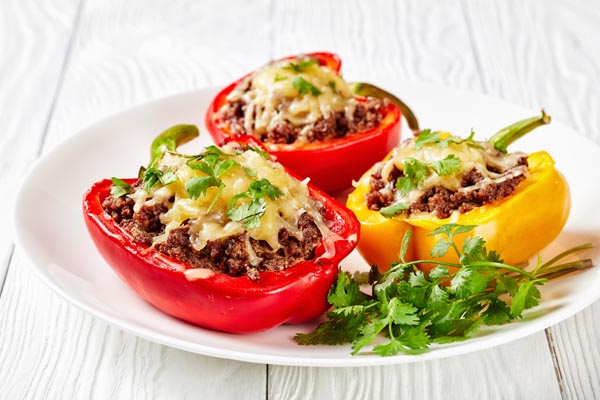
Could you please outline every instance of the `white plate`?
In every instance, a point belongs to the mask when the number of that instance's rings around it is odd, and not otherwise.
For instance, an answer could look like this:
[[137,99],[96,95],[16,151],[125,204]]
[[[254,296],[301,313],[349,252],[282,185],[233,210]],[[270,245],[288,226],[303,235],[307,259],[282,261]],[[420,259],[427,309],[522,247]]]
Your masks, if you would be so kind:
[[[54,290],[76,306],[125,331],[162,344],[206,355],[252,362],[310,366],[357,366],[405,363],[462,354],[505,343],[539,331],[572,315],[590,304],[600,296],[600,267],[550,283],[544,288],[542,304],[519,322],[483,331],[476,337],[464,342],[434,347],[424,355],[384,357],[373,355],[350,356],[350,346],[298,346],[292,339],[295,333],[312,329],[314,324],[283,326],[264,333],[248,335],[225,334],[196,327],[170,317],[141,300],[121,281],[99,255],[87,233],[82,217],[81,202],[84,191],[95,181],[111,176],[130,177],[136,175],[139,165],[147,163],[152,138],[166,128],[177,123],[193,123],[203,127],[204,112],[216,89],[206,89],[170,97],[139,106],[111,117],[71,137],[40,160],[25,179],[17,200],[15,223],[17,241],[29,258],[37,275]],[[528,135],[511,147],[528,151],[547,149],[555,158],[559,169],[566,175],[572,190],[572,209],[570,218],[562,234],[543,254],[554,254],[568,247],[585,242],[600,243],[600,214],[597,208],[600,203],[600,169],[595,165],[600,158],[600,148],[567,127],[556,123]],[[417,84],[397,82],[383,86],[393,89],[415,109],[423,127],[448,130],[460,135],[468,134],[473,127],[481,140],[509,123],[536,113],[486,97],[449,89]],[[364,261],[355,252],[342,264],[346,268],[366,268]],[[184,147],[189,152],[211,142],[204,129],[199,140]]]

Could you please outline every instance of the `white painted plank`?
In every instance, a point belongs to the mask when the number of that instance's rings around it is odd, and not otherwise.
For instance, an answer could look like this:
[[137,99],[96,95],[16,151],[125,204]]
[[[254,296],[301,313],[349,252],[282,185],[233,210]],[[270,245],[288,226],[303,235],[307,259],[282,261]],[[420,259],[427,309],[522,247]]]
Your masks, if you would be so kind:
[[269,399],[311,399],[316,398],[339,399],[465,399],[560,399],[560,393],[553,369],[542,367],[552,364],[543,332],[530,337],[492,349],[457,357],[397,366],[346,368],[269,367]]
[[147,341],[123,332],[89,316],[49,291],[34,275],[18,249],[9,272],[5,292],[0,300],[0,361],[0,397],[4,399],[151,399],[195,398],[212,399],[253,399],[265,397],[265,366],[231,361],[193,354]]
[[35,1],[4,1],[0,3],[0,111],[0,197],[0,220],[4,222],[0,232],[0,293],[13,246],[12,232],[10,225],[13,206],[13,197],[21,178],[37,155],[39,146],[51,108],[69,41],[70,35],[78,4],[78,0],[66,0],[39,4]]

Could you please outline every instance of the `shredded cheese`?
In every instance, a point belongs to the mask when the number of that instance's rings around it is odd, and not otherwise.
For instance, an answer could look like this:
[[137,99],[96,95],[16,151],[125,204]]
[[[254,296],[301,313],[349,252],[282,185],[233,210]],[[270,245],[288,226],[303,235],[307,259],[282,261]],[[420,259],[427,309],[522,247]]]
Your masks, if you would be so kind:
[[[312,218],[325,240],[336,235],[330,231],[319,210],[319,204],[310,197],[306,181],[300,182],[288,175],[280,164],[265,159],[255,151],[248,150],[241,152],[236,150],[236,143],[222,147],[228,158],[239,163],[220,177],[223,183],[220,193],[218,187],[209,187],[205,196],[201,194],[198,198],[191,198],[185,186],[190,179],[207,175],[203,172],[189,167],[185,162],[189,159],[179,154],[165,153],[160,163],[160,168],[164,170],[168,168],[176,174],[177,180],[170,184],[152,189],[150,193],[138,186],[129,197],[135,201],[134,212],[139,212],[143,207],[164,204],[169,210],[160,216],[160,220],[165,226],[165,232],[154,238],[153,246],[167,239],[171,231],[190,221],[190,238],[193,249],[200,251],[207,243],[247,232],[246,243],[251,265],[258,265],[261,260],[252,249],[249,238],[266,241],[274,252],[281,248],[278,238],[280,229],[285,228],[298,240],[302,240],[302,232],[297,226],[300,216],[306,212]],[[251,183],[260,179],[267,179],[284,193],[274,200],[265,197],[266,209],[257,228],[247,229],[241,221],[233,221],[227,215],[229,201],[237,194],[247,191]],[[245,168],[251,169],[257,175],[251,178]],[[209,213],[209,207],[218,193],[218,197]]]
[[[300,68],[295,69],[290,66],[310,59],[297,59],[270,63],[247,78],[231,92],[227,98],[229,102],[243,101],[246,105],[244,113],[244,128],[247,133],[258,137],[273,130],[280,122],[287,122],[298,127],[302,127],[297,140],[304,141],[311,125],[324,118],[328,118],[335,113],[343,112],[347,119],[351,120],[356,104],[349,86],[343,79],[325,66],[321,66],[316,63],[304,65]],[[298,87],[294,85],[295,80],[301,78],[319,92],[315,95],[310,91],[301,94]]]
[[[435,144],[427,144],[418,149],[414,146],[414,139],[406,139],[400,146],[396,147],[388,159],[376,165],[374,169],[379,169],[383,180],[389,183],[381,190],[390,195],[393,191],[395,198],[394,203],[399,202],[410,204],[416,201],[429,189],[437,186],[441,186],[453,192],[466,192],[473,191],[492,183],[499,183],[519,175],[528,175],[528,166],[518,164],[519,160],[527,154],[520,152],[504,154],[495,149],[489,142],[482,141],[472,142],[463,141],[461,137],[455,137],[457,143],[450,142],[446,147]],[[406,194],[393,190],[394,183],[390,177],[395,168],[404,171],[405,161],[410,158],[414,158],[428,165],[444,159],[451,154],[460,159],[460,168],[452,174],[441,176],[432,171],[420,186]],[[462,187],[461,182],[462,175],[474,169],[484,178],[476,184],[466,187]]]

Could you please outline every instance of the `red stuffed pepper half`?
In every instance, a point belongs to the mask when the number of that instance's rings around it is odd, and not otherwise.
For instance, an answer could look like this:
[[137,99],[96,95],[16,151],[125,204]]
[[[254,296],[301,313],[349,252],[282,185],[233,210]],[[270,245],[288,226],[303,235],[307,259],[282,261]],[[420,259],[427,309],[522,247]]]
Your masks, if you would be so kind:
[[206,124],[216,143],[221,143],[225,137],[237,134],[250,135],[260,140],[271,154],[275,155],[278,161],[303,178],[310,177],[312,183],[326,192],[331,193],[350,187],[353,179],[358,179],[365,170],[382,158],[399,142],[401,112],[398,106],[386,98],[357,96],[368,84],[354,84],[346,82],[340,75],[341,61],[337,55],[329,53],[311,53],[304,55],[289,57],[271,63],[233,83],[220,92],[209,106],[206,116]]
[[196,127],[185,125],[171,128],[156,139],[153,145],[151,163],[134,179],[107,179],[96,183],[85,193],[83,203],[84,218],[90,234],[101,254],[122,279],[141,297],[167,314],[206,328],[235,333],[259,332],[286,323],[302,323],[318,317],[328,308],[326,298],[330,287],[337,277],[339,262],[353,250],[358,240],[359,223],[351,211],[307,182],[296,179],[277,163],[249,136],[240,137],[220,147],[210,146],[198,155],[184,155],[175,151],[176,145],[198,134]]

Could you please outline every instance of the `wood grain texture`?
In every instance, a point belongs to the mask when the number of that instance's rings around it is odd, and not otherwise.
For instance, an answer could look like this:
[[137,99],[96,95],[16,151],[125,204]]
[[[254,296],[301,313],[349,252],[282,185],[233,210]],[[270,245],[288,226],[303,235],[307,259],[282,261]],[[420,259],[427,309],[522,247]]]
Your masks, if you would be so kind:
[[552,364],[543,333],[538,333],[528,338],[492,349],[457,357],[405,365],[393,366],[348,368],[269,367],[269,399],[311,399],[316,398],[339,399],[519,399],[560,399],[560,393],[553,369],[545,367]]
[[60,77],[77,9],[78,0],[65,0],[40,5],[35,1],[4,1],[0,6],[0,111],[0,177],[0,221],[6,221],[0,229],[0,294],[5,280],[5,275],[13,248],[12,231],[10,225],[13,206],[13,196],[20,180],[36,157],[47,123]]

